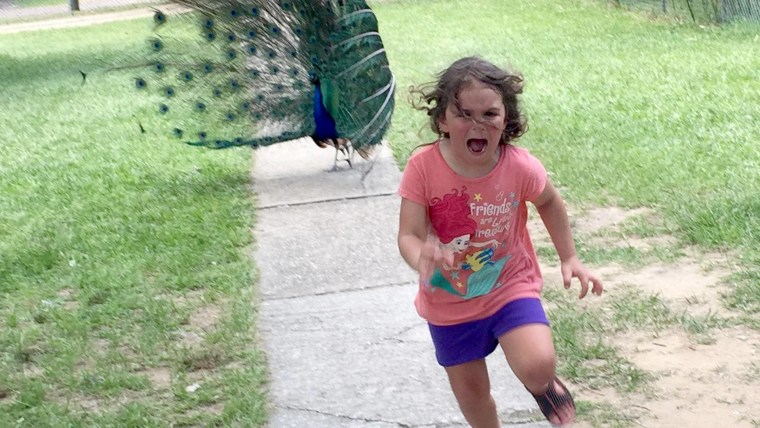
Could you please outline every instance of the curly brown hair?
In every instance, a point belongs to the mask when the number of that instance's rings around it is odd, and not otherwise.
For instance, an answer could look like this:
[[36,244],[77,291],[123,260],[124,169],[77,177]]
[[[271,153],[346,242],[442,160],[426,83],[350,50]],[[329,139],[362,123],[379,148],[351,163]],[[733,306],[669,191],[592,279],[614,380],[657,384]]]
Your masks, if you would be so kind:
[[437,75],[437,80],[417,87],[410,87],[410,102],[415,109],[425,111],[429,117],[430,125],[433,132],[440,136],[448,137],[447,133],[440,131],[439,122],[444,116],[446,110],[450,104],[458,104],[458,95],[461,90],[474,80],[479,81],[501,94],[506,113],[506,126],[499,144],[508,144],[513,140],[520,137],[527,129],[527,121],[520,111],[518,95],[522,93],[524,81],[522,74],[515,72],[508,72],[481,58],[472,56],[459,59]]

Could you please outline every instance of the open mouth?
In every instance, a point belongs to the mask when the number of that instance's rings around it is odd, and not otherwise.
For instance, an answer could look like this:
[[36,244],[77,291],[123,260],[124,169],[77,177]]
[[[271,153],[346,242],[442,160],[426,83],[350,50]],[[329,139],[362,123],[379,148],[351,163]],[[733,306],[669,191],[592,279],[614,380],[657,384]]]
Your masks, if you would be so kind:
[[467,142],[467,146],[470,152],[474,154],[479,154],[484,152],[489,142],[485,139],[468,139]]

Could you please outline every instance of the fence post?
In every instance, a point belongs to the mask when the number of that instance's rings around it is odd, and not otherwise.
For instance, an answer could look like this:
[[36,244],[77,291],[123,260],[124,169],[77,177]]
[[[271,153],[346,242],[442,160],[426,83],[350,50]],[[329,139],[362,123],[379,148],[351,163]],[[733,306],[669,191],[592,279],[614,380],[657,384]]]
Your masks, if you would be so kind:
[[73,13],[75,11],[80,11],[79,2],[78,0],[69,0],[70,11]]

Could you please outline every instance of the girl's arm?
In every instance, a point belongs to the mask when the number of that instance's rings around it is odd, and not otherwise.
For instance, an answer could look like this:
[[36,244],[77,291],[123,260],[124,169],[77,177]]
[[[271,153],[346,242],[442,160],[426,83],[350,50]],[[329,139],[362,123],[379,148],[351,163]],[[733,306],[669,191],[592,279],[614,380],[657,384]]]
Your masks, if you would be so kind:
[[399,219],[398,244],[399,250],[401,255],[409,266],[413,269],[419,271],[418,265],[422,248],[426,240],[428,227],[427,222],[427,210],[424,206],[402,197]]
[[551,182],[547,180],[546,186],[540,196],[533,202],[549,234],[556,249],[561,262],[561,270],[565,288],[569,288],[573,277],[577,277],[581,284],[581,292],[579,297],[584,298],[588,291],[590,281],[592,285],[592,293],[601,295],[603,288],[601,281],[586,268],[578,259],[563,199]]
[[399,220],[398,245],[401,255],[409,266],[420,273],[420,277],[427,281],[432,276],[435,266],[444,263],[453,264],[453,254],[443,248],[435,237],[430,236],[427,215],[427,207],[402,197]]

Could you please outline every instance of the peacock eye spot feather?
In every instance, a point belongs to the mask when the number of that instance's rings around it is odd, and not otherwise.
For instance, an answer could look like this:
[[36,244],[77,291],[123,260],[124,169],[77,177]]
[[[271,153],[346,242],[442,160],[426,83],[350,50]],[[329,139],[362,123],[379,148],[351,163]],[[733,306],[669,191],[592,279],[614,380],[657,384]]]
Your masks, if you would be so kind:
[[186,71],[182,73],[181,78],[183,81],[188,82],[192,81],[193,80],[193,76],[191,72],[187,71]]
[[276,26],[273,26],[271,29],[271,33],[276,36],[280,34],[280,28]]
[[228,50],[226,55],[228,59],[229,60],[233,60],[237,58],[237,52],[233,50]]
[[234,139],[234,143],[237,145],[242,145],[243,143],[243,138],[241,137],[237,137]]
[[251,7],[249,10],[249,14],[254,17],[258,17],[259,15],[259,9],[256,7]]
[[315,55],[312,55],[310,58],[310,62],[313,64],[317,64],[319,61],[319,57]]
[[163,63],[159,62],[158,62],[154,64],[154,67],[155,71],[160,73],[164,71],[165,70],[165,66]]
[[158,10],[155,11],[153,18],[154,22],[159,25],[165,23],[167,19],[166,15],[162,12]]
[[180,138],[183,136],[183,130],[179,128],[174,128],[172,132],[175,137]]
[[257,121],[262,119],[262,114],[257,112],[256,114],[255,112],[253,116],[256,121],[257,119]]
[[236,37],[233,33],[229,33],[228,32],[227,37],[228,42],[234,42],[236,41]]
[[290,10],[291,8],[291,4],[288,2],[283,2],[281,6],[283,10]]
[[203,26],[208,29],[212,29],[214,27],[214,23],[213,19],[209,18],[206,18],[203,23]]
[[213,66],[211,64],[207,63],[203,65],[203,71],[208,74],[209,72],[210,74],[213,70]]
[[249,55],[254,55],[257,53],[257,49],[255,46],[251,45],[247,46],[247,49],[246,49]]
[[237,18],[240,14],[240,12],[236,9],[232,9],[231,11],[230,9],[229,16],[232,18]]
[[278,92],[283,92],[284,90],[284,85],[279,83],[275,85],[275,90]]
[[315,44],[317,43],[317,39],[315,35],[314,37],[313,35],[309,37],[308,42],[311,44]]
[[168,97],[172,97],[175,95],[175,91],[174,88],[170,87],[166,87],[164,90],[164,95]]
[[290,72],[291,76],[295,78],[296,76],[297,78],[299,74],[299,70],[295,68],[292,68]]
[[240,84],[239,84],[238,80],[234,79],[231,79],[229,83],[229,87],[234,91],[238,89],[239,89]]
[[151,47],[153,50],[157,52],[162,50],[163,48],[163,44],[160,40],[156,39],[154,39],[150,41]]
[[277,56],[275,51],[270,49],[267,53],[267,55],[269,59],[273,59]]
[[169,111],[169,107],[165,104],[160,104],[159,107],[159,112],[162,114],[164,114],[168,112]]
[[216,39],[216,35],[213,31],[209,31],[205,33],[205,37],[208,42],[212,41]]
[[280,70],[279,66],[275,65],[274,64],[271,68],[271,73],[274,74],[279,74]]
[[300,36],[303,34],[303,29],[299,27],[296,27],[294,30],[295,35]]
[[250,102],[246,101],[245,101],[240,104],[241,110],[245,111],[249,110],[251,106]]
[[206,110],[206,106],[205,103],[201,102],[197,102],[199,103],[196,103],[196,110],[200,112],[202,112]]
[[215,97],[220,98],[222,95],[222,91],[218,88],[214,88],[212,92],[212,95]]
[[255,98],[256,102],[259,103],[263,102],[265,99],[264,95],[262,94],[257,94]]
[[295,50],[291,50],[290,53],[291,57],[296,58],[297,58],[298,54],[299,53]]
[[234,113],[230,112],[228,112],[225,117],[227,121],[233,122],[236,118],[236,116]]
[[246,34],[249,39],[252,39],[256,38],[257,34],[256,30],[250,29],[249,29]]
[[142,89],[146,88],[147,84],[147,82],[142,78],[135,78],[135,85],[137,89]]
[[198,137],[201,141],[205,141],[207,137],[207,133],[204,131],[202,131],[198,133]]

